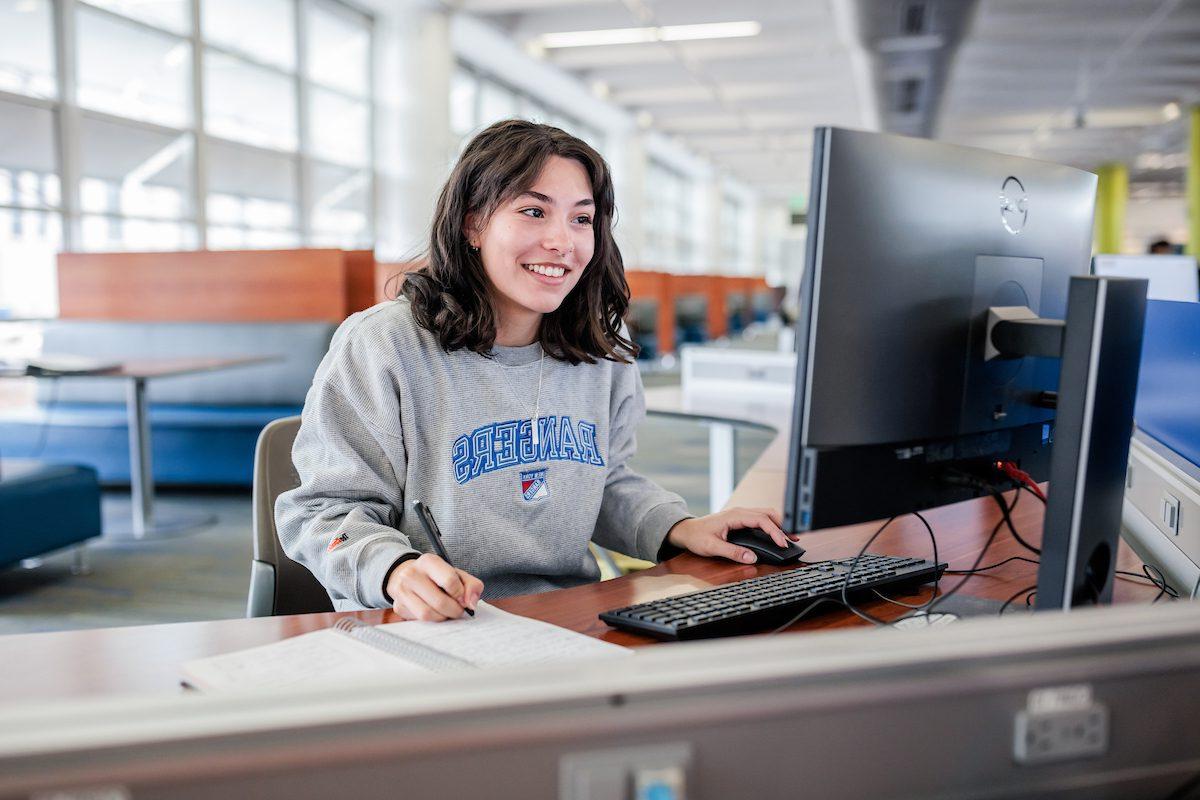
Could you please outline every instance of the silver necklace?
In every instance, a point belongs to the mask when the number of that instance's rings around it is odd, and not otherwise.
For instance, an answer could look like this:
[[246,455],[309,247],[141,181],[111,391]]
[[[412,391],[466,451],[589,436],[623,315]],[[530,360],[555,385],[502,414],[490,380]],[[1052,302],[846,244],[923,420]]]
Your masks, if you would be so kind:
[[[540,396],[542,384],[545,350],[539,345],[541,352],[538,374],[538,385],[533,413],[530,419],[532,438],[532,443],[535,448],[540,444],[540,438],[538,421],[540,414]],[[502,369],[501,373],[505,382],[513,394],[519,398],[521,394],[516,391],[508,377],[507,372]],[[528,412],[528,406],[522,402],[525,411]]]

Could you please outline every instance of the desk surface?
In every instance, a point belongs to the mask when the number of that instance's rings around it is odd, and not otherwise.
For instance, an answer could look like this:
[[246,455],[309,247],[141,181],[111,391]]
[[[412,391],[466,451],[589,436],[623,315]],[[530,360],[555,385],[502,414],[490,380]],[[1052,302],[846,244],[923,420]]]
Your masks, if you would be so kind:
[[0,377],[27,378],[137,378],[144,379],[177,376],[261,364],[280,360],[279,356],[232,357],[150,358],[136,358],[119,361],[115,368],[95,371],[27,373],[0,373]]
[[[349,614],[332,613],[145,626],[0,637],[0,663],[16,666],[21,678],[0,684],[0,703],[132,692],[179,692],[179,665],[186,660],[266,643],[330,626],[338,617],[350,615],[372,624],[398,620],[391,611],[376,610]],[[596,617],[603,610],[776,571],[775,567],[743,565],[685,554],[647,570],[604,582],[543,594],[510,598],[495,602],[499,607],[629,647],[653,644],[654,639],[611,629]],[[925,514],[937,535],[939,558],[953,569],[969,568],[1001,516],[994,502],[984,498],[932,510]],[[735,489],[731,505],[781,506],[787,455],[787,433],[779,434]],[[1036,566],[1014,561],[987,574],[970,578],[957,594],[1001,602],[1036,583]],[[801,540],[813,560],[855,555],[878,526],[877,522],[804,534]],[[932,554],[929,534],[912,516],[896,519],[871,547],[872,551],[929,558]],[[1014,523],[1026,538],[1039,542],[1043,507],[1027,495],[1013,512]],[[832,629],[868,624],[847,612],[835,611],[801,621],[792,630]],[[1114,592],[1116,602],[1150,602],[1158,591],[1143,582],[1119,579]],[[1025,553],[1006,531],[1001,531],[985,556],[986,565]],[[649,406],[668,410],[684,402],[676,389],[647,393]],[[906,610],[882,600],[863,602],[861,607],[880,618],[895,619]],[[1139,571],[1138,558],[1122,542],[1118,569]],[[756,420],[787,432],[786,413]],[[911,603],[928,598],[929,587],[896,598]],[[736,411],[720,415],[710,406],[711,418],[738,420]],[[945,576],[942,589],[954,587],[963,577]],[[1020,600],[1014,613],[1025,613]]]

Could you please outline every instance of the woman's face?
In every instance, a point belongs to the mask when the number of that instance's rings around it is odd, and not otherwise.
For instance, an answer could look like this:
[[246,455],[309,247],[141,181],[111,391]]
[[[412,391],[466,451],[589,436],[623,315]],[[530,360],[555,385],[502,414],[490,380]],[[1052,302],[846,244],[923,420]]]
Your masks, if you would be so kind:
[[576,160],[552,156],[533,185],[524,193],[498,207],[482,231],[469,233],[472,245],[479,247],[485,272],[491,284],[500,326],[522,328],[539,323],[541,315],[555,311],[578,282],[583,270],[591,260],[595,245],[593,223],[595,208],[590,182],[583,166]]

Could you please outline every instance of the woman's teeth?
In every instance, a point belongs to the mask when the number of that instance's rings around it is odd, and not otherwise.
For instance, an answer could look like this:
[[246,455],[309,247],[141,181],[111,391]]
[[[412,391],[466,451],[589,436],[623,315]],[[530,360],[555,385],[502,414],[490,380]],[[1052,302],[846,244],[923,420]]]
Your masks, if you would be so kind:
[[522,266],[526,269],[548,277],[560,277],[564,275],[566,270],[561,267],[556,267],[537,264],[523,264]]

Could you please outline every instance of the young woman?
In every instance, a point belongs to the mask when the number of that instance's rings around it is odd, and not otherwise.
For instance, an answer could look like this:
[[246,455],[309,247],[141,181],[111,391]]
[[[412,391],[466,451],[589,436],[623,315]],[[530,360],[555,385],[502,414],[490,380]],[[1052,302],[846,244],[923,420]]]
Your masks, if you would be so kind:
[[[755,554],[724,540],[731,529],[760,527],[782,546],[787,542],[773,510],[736,508],[694,519],[682,500],[627,467],[645,407],[633,344],[621,329],[630,294],[612,232],[614,193],[607,165],[592,147],[554,127],[510,119],[490,126],[470,141],[438,199],[427,265],[407,276],[398,299],[350,316],[338,330],[309,390],[292,456],[302,484],[277,500],[277,528],[286,552],[318,576],[339,609],[391,607],[402,617],[437,621],[459,617],[481,599],[550,590],[597,580],[600,573],[588,550],[589,542],[650,561],[684,550],[751,563]],[[406,510],[406,502],[419,499],[436,514],[453,567],[434,554],[414,513]]]

